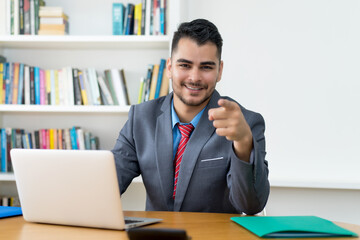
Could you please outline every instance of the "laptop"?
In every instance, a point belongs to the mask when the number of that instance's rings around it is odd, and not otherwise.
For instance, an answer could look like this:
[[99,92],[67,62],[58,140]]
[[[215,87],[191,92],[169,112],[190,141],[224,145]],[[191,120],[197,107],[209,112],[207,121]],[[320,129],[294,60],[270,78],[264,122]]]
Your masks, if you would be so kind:
[[103,150],[59,150],[37,149],[12,149],[10,153],[12,161],[17,188],[24,219],[30,222],[101,228],[122,230],[154,223],[161,221],[161,219],[124,217],[116,171],[114,157],[111,151]]

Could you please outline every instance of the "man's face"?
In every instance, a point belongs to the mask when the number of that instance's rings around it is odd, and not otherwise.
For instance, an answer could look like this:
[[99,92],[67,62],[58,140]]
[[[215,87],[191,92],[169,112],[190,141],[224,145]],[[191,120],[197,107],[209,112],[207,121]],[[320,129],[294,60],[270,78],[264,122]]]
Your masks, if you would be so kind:
[[189,106],[204,107],[208,102],[215,88],[216,84],[221,78],[223,63],[219,61],[217,54],[217,49],[216,45],[210,42],[200,46],[194,41],[189,38],[183,38],[179,40],[177,49],[172,53],[172,57],[167,62],[167,70],[168,77],[172,79],[172,84],[174,95],[174,103]]

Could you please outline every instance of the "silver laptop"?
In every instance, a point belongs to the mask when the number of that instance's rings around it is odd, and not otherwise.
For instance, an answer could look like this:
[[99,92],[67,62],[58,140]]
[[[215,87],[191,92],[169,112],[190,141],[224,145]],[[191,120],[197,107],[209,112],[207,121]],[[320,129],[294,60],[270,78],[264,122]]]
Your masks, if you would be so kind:
[[100,228],[116,229],[121,230],[153,223],[161,221],[161,219],[139,218],[124,218],[123,213],[117,176],[114,159],[112,152],[103,150],[99,151],[89,150],[55,150],[33,149],[13,149],[10,151],[19,197],[25,221],[44,223],[77,226]]

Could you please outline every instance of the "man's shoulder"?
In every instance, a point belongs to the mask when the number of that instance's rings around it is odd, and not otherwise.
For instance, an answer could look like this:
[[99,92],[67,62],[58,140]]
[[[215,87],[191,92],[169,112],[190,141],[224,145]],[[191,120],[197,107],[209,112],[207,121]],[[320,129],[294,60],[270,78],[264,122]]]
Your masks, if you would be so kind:
[[168,96],[164,96],[153,100],[148,101],[138,104],[132,106],[133,110],[134,111],[138,113],[154,113],[158,111],[159,111],[165,107],[166,109],[166,105],[169,105],[165,102],[168,101]]

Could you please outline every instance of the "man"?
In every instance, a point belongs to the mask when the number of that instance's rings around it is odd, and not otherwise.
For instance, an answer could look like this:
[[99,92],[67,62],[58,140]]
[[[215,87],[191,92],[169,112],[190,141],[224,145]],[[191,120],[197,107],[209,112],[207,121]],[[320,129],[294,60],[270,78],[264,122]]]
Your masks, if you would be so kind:
[[120,190],[122,194],[134,178],[141,173],[147,194],[146,210],[171,211],[221,212],[255,214],[263,210],[269,194],[268,169],[265,154],[264,121],[261,115],[247,110],[230,98],[221,98],[215,87],[221,78],[223,67],[221,59],[222,39],[215,25],[205,19],[198,19],[191,22],[181,24],[173,36],[171,56],[167,61],[167,73],[172,82],[173,92],[166,96],[131,107],[128,120],[120,133],[113,151],[116,162]]

